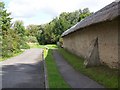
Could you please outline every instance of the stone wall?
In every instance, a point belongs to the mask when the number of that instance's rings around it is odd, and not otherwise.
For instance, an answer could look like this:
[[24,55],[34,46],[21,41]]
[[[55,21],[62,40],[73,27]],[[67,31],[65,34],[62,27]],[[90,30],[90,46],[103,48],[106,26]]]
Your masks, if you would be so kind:
[[119,67],[117,66],[118,64],[118,26],[117,19],[115,19],[115,20],[103,22],[101,23],[95,24],[91,26],[86,27],[82,29],[78,30],[63,37],[63,47],[67,49],[71,52],[76,54],[76,55],[84,57],[84,58],[87,57],[90,47],[91,42],[97,37],[98,39],[98,49],[100,61],[103,65],[104,63],[108,65],[109,67],[114,68]]

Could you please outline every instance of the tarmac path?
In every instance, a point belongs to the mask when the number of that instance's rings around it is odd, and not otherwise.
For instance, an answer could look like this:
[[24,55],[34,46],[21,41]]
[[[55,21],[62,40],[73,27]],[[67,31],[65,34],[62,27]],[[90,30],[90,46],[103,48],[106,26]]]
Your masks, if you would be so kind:
[[78,72],[74,70],[74,68],[70,65],[68,63],[62,56],[62,54],[61,56],[57,50],[53,50],[53,55],[54,57],[59,70],[64,79],[71,87],[72,88],[105,88],[103,86],[99,84],[95,81],[86,76],[81,73]]
[[2,88],[43,88],[45,87],[44,82],[44,70],[43,66],[42,53],[42,49],[34,48],[33,49],[29,49],[24,52],[20,55],[9,59],[2,62],[1,61],[2,66],[1,64],[0,68],[3,68],[0,71],[0,76],[2,76]]

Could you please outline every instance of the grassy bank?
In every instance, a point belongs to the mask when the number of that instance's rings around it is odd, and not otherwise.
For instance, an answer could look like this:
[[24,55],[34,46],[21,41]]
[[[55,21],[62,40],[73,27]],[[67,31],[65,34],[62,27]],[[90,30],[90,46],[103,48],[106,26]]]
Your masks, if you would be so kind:
[[31,47],[29,48],[41,48],[46,49],[44,48],[53,49],[58,47],[54,44],[41,45],[40,45],[37,43],[29,43],[27,44]]
[[8,57],[3,57],[5,58],[0,57],[0,61],[3,61],[16,56],[21,54],[25,51],[21,51],[19,52],[12,55],[14,56]]
[[85,67],[83,64],[84,60],[84,59],[77,56],[71,53],[66,50],[62,49],[64,48],[59,48],[58,50],[71,66],[73,66],[74,69],[86,75],[96,81],[101,84],[107,88],[117,88],[118,86],[118,72],[117,70],[113,70],[105,66],[96,67],[86,68]]
[[[23,53],[26,49],[22,49],[20,52],[16,53],[15,53],[10,57],[4,57],[4,59],[1,55],[0,60],[1,61],[3,61],[9,59],[9,58],[17,56]],[[31,47],[29,48],[46,48],[44,46],[46,45],[40,45],[36,43],[29,43],[27,44]],[[49,45],[48,44],[48,46],[49,46]],[[2,53],[2,52],[1,51],[1,53]]]
[[44,57],[46,61],[46,65],[48,78],[49,88],[70,88],[68,84],[65,82],[58,69],[56,65],[55,61],[53,57],[52,52],[53,46],[52,49],[44,49]]

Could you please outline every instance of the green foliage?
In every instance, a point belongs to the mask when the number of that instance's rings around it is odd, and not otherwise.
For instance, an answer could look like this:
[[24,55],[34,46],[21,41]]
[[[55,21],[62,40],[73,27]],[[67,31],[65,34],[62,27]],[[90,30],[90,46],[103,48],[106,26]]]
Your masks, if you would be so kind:
[[19,48],[24,49],[29,49],[30,47],[26,42],[22,42],[21,47]]
[[26,37],[26,31],[24,25],[22,21],[16,20],[18,21],[15,21],[13,25],[13,29],[16,33],[18,40],[16,40],[18,44],[18,48],[21,49],[26,49],[30,48],[28,44],[27,46],[26,40],[27,42]]
[[32,25],[28,25],[26,29],[26,32],[27,36],[36,36],[39,29],[39,26],[31,24]]
[[18,20],[16,21],[12,24],[11,22],[10,13],[8,13],[4,6],[4,3],[2,2],[0,2],[0,38],[2,42],[0,42],[0,45],[2,45],[2,54],[0,53],[3,57],[8,57],[13,55],[13,54],[18,52],[22,50],[20,49],[25,49],[30,48],[27,44],[26,42],[31,43],[36,43],[38,41],[40,45],[50,44],[54,44],[58,42],[60,39],[60,44],[62,44],[61,35],[63,32],[80,21],[84,18],[90,15],[91,14],[88,8],[81,10],[77,10],[73,12],[64,12],[60,14],[60,16],[55,18],[50,22],[46,24],[42,25],[30,25],[25,29],[23,22]]
[[[26,29],[26,33],[25,33],[29,38],[30,36],[30,39],[26,41],[29,42],[33,43],[35,40],[36,39],[31,37],[36,37],[36,38],[40,45],[52,44],[56,44],[59,40],[61,36],[61,35],[64,31],[68,29],[80,21],[84,18],[90,15],[91,15],[91,14],[88,8],[86,8],[82,10],[77,10],[73,12],[64,12],[59,15],[59,17],[54,18],[51,22],[41,25],[28,25]],[[61,40],[60,43],[61,44],[62,44]]]
[[[0,29],[1,34],[0,35],[2,38],[2,56],[5,57],[7,56],[8,57],[12,55],[14,53],[12,53],[14,48],[13,47],[12,42],[13,44],[13,42],[12,38],[13,40],[11,33],[12,33],[12,29],[10,29],[11,25],[11,18],[9,17],[10,15],[10,13],[6,13],[8,12],[4,9],[4,3],[2,2],[0,2],[0,27],[1,31]],[[8,43],[9,41],[9,45]]]
[[29,43],[38,43],[37,39],[35,38],[37,37],[31,36],[26,36],[26,41]]
[[39,43],[40,44],[44,45],[45,44],[54,44],[58,42],[61,36],[61,35],[63,32],[71,27],[86,17],[92,14],[92,12],[91,14],[88,8],[86,8],[82,10],[77,10],[73,12],[67,12],[69,13],[64,12],[60,14],[60,16],[55,18],[50,22],[46,24],[38,26],[39,28],[36,36]]
[[22,21],[17,20],[17,21],[14,22],[13,28],[17,33],[19,36],[23,37],[25,34],[25,28]]
[[0,43],[2,43],[2,52],[1,54],[3,58],[10,57],[14,55],[14,54],[19,52],[22,50],[20,49],[29,48],[29,46],[28,46],[24,37],[25,37],[25,28],[22,21],[16,21],[13,25],[12,27],[11,21],[12,17],[11,19],[10,16],[11,14],[6,12],[8,11],[6,9],[5,11],[4,4],[3,2],[0,2],[0,38],[2,42],[1,41]]

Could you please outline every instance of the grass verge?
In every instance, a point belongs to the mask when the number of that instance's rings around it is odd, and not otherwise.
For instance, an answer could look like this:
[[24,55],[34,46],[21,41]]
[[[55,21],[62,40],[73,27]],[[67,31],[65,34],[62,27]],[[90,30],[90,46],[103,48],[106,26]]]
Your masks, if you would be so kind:
[[13,56],[9,57],[5,57],[5,58],[0,57],[0,62],[8,59],[12,57],[18,56],[19,55],[23,53],[25,51],[21,51],[17,53],[16,52]]
[[57,67],[54,59],[52,53],[52,49],[44,49],[44,56],[46,64],[47,72],[47,77],[48,75],[47,79],[48,77],[49,88],[71,88],[69,86],[64,80],[59,71]]
[[54,44],[41,45],[40,45],[37,43],[29,43],[27,44],[31,47],[29,48],[42,48],[45,49],[43,48],[53,49],[58,47]]
[[80,72],[86,75],[92,79],[96,81],[100,84],[106,87],[107,88],[118,88],[118,70],[113,70],[105,66],[93,67],[89,68],[85,68],[84,64],[83,66],[84,59],[77,56],[73,54],[62,48],[59,48],[58,50],[69,64],[76,70],[79,72]]

